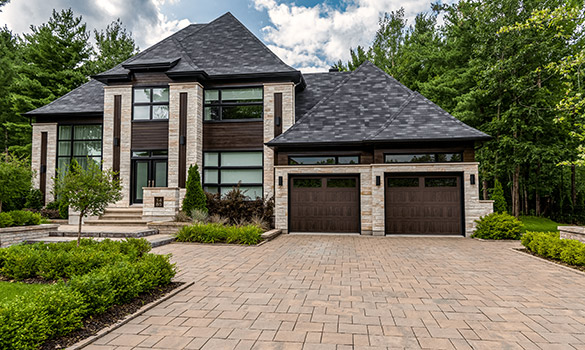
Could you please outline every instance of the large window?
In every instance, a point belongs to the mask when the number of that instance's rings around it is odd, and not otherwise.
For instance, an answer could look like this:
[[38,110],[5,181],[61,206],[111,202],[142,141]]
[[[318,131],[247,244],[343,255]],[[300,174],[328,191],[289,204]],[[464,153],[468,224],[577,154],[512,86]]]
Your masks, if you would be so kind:
[[203,175],[204,185],[204,190],[208,192],[225,194],[232,190],[234,186],[240,184],[241,190],[246,191],[244,194],[251,198],[262,197],[263,173],[263,153],[260,151],[244,151],[240,152],[204,152],[204,171]]
[[82,167],[86,167],[88,161],[94,161],[101,164],[102,154],[102,125],[59,125],[58,132],[57,169],[61,171],[68,169],[70,163],[74,158]]
[[325,165],[348,164],[359,164],[359,156],[354,156],[289,156],[289,165]]
[[463,160],[462,153],[420,153],[416,154],[385,154],[385,163],[421,163],[444,162],[462,162]]
[[204,119],[208,121],[237,120],[262,119],[263,113],[263,88],[259,87],[253,88],[211,89],[205,90],[204,115]]
[[168,120],[169,116],[169,88],[135,88],[134,91],[133,120]]

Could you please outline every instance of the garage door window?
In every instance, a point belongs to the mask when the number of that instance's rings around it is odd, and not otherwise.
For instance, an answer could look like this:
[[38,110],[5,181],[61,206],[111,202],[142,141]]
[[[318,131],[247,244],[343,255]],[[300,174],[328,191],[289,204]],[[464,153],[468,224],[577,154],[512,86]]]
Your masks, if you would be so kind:
[[457,179],[455,178],[426,178],[425,181],[425,187],[457,187]]
[[391,187],[419,187],[419,178],[388,178],[388,186]]
[[330,178],[328,179],[327,180],[327,187],[330,188],[355,188],[356,186],[356,179],[354,178],[346,178],[348,179],[340,178],[338,179]]
[[294,179],[293,182],[293,186],[296,188],[317,188],[322,187],[322,183],[321,179]]
[[262,197],[263,175],[262,165],[263,159],[263,152],[249,151],[243,152],[204,152],[204,169],[203,174],[204,190],[208,192],[225,194],[231,191],[234,187],[240,184],[240,188],[248,197],[253,198]]

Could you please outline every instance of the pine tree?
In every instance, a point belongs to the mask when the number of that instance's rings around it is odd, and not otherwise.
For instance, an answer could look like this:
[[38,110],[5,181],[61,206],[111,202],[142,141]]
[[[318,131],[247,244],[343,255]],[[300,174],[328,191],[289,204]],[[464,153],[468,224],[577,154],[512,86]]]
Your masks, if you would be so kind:
[[186,184],[186,194],[182,204],[182,211],[188,215],[191,215],[191,212],[196,209],[207,213],[206,198],[201,185],[200,176],[197,165],[193,165],[189,167],[188,176]]
[[494,212],[498,213],[502,213],[507,212],[507,204],[504,195],[502,184],[496,179],[494,185],[494,187],[492,191],[491,199],[494,200]]
[[96,42],[95,58],[87,63],[86,68],[86,73],[91,76],[102,72],[112,68],[122,62],[136,54],[138,49],[132,36],[132,33],[127,31],[119,18],[107,26],[105,30],[100,31],[94,30],[94,35]]

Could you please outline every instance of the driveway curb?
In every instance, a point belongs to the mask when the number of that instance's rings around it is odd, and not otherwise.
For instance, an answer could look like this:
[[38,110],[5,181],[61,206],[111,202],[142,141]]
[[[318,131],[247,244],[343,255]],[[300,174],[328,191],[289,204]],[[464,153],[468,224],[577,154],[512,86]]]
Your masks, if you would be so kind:
[[161,303],[169,299],[179,293],[183,291],[194,284],[193,280],[192,282],[188,282],[178,288],[175,289],[161,298],[141,307],[138,311],[132,314],[128,315],[121,320],[110,326],[101,330],[95,335],[82,340],[76,343],[71,346],[66,348],[68,350],[78,350],[83,348],[89,345],[100,338],[110,333],[120,327],[126,324],[133,319],[141,315],[145,312],[155,307]]
[[550,260],[543,258],[518,250],[515,248],[509,248],[517,253],[525,255],[541,261],[561,268],[570,271],[574,272],[580,275],[585,277],[585,272],[565,266]]

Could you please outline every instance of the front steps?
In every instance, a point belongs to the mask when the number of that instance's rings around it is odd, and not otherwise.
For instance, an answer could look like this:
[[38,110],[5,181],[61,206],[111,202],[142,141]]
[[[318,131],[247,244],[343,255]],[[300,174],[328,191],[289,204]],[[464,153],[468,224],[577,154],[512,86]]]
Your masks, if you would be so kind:
[[105,210],[104,214],[97,219],[86,219],[84,222],[85,225],[92,226],[146,226],[146,222],[142,218],[142,207],[136,207],[118,208],[112,207]]

